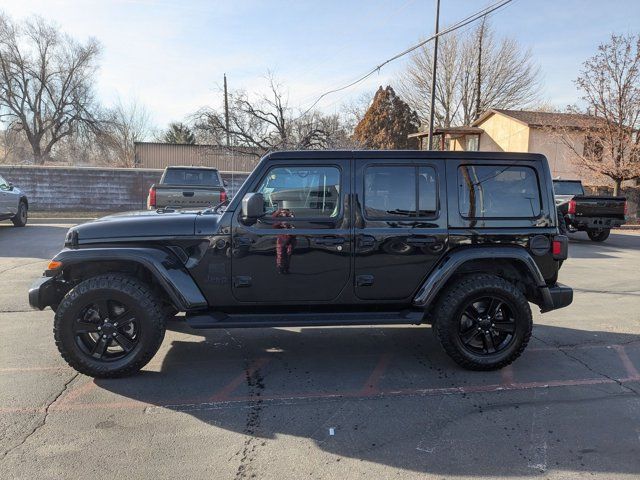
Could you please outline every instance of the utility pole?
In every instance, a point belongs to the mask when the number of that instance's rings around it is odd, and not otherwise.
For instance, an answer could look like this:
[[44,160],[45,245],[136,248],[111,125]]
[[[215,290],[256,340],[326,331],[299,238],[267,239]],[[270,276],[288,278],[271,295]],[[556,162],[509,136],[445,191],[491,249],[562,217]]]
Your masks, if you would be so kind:
[[428,150],[433,150],[434,117],[435,91],[436,85],[437,64],[438,44],[439,36],[437,36],[439,32],[439,22],[440,0],[436,0],[435,32],[433,60],[432,74],[431,95],[430,106],[429,125],[428,146]]
[[226,72],[224,75],[224,99],[225,121],[226,144],[227,149],[230,147],[229,120],[228,100],[227,81]]
[[482,70],[481,66],[482,58],[482,47],[484,35],[485,21],[485,17],[483,17],[482,22],[479,29],[478,50],[477,78],[476,81],[476,99],[475,116],[474,120],[476,120],[480,117],[481,111],[480,112],[481,104],[481,92]]

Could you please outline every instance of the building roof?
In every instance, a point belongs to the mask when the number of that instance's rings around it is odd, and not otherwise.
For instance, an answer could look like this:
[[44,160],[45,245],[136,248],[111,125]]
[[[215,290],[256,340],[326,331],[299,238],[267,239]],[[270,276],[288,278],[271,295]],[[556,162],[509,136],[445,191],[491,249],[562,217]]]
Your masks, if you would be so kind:
[[501,109],[490,109],[482,114],[472,125],[479,126],[490,117],[497,113],[507,116],[528,126],[536,128],[549,127],[581,129],[585,129],[597,127],[606,120],[592,115],[582,114],[562,113],[534,111]]
[[[483,133],[484,129],[473,126],[462,126],[460,127],[438,127],[434,128],[434,135],[440,135],[444,134],[447,135],[456,136],[474,134],[478,135]],[[415,133],[407,135],[409,138],[413,138],[428,137],[429,134],[428,131],[420,131]]]

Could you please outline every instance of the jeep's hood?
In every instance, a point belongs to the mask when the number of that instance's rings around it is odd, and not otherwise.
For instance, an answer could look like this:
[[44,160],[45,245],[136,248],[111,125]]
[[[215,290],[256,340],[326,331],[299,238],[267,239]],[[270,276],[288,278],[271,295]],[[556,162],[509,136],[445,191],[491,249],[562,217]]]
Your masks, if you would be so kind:
[[[180,211],[161,213],[153,211],[140,211],[115,214],[73,227],[70,231],[77,231],[77,242],[82,243],[83,241],[117,239],[121,240],[128,239],[134,241],[139,238],[158,237],[191,236],[195,234],[196,219],[200,216],[198,211]],[[211,221],[220,217],[217,215],[207,214]]]

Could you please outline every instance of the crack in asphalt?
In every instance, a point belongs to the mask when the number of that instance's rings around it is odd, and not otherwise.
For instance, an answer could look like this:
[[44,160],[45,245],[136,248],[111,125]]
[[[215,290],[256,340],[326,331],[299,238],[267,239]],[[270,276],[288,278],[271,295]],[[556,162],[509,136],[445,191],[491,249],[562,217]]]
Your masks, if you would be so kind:
[[0,274],[22,267],[30,266],[31,265],[40,264],[44,265],[47,261],[42,259],[40,260],[23,264],[16,265],[12,267],[7,268],[3,270],[0,270]]
[[579,363],[593,373],[600,376],[610,380],[614,382],[624,389],[640,397],[640,392],[630,386],[625,384],[617,378],[610,376],[605,373],[598,371],[591,367],[588,363],[565,350],[564,348],[556,346],[532,334],[532,337],[547,345],[556,349],[562,353],[568,358],[573,360]]
[[32,429],[20,442],[4,451],[1,455],[0,458],[4,459],[8,454],[25,444],[31,436],[32,436],[42,428],[46,423],[50,409],[61,397],[67,390],[69,386],[80,374],[76,372],[72,375],[70,379],[66,381],[60,390],[47,404],[44,408],[44,412],[36,425]]
[[578,288],[574,288],[574,292],[589,293],[600,294],[617,295],[621,295],[640,296],[640,291],[636,290],[624,291],[606,290],[588,289]]

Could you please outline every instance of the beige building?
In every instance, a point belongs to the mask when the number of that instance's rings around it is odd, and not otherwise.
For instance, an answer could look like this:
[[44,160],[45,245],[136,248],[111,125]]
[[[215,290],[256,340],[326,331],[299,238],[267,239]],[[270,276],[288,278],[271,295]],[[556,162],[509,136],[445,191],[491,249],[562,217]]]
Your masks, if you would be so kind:
[[[582,154],[587,137],[586,131],[600,121],[597,117],[586,115],[515,110],[491,109],[486,112],[470,126],[464,127],[439,128],[434,130],[434,140],[438,141],[441,149],[447,148],[454,151],[481,151],[541,153],[547,157],[553,176],[570,179],[583,177],[585,172],[580,172],[572,160],[575,156],[574,149]],[[419,139],[421,147],[426,146],[428,135],[425,131],[410,135]],[[554,133],[554,129],[562,129],[564,140]],[[571,149],[565,142],[567,139],[574,144]]]
[[256,149],[244,147],[230,150],[218,145],[198,145],[143,142],[135,142],[135,166],[141,168],[163,169],[169,166],[201,166],[214,167],[221,171],[251,172],[255,167],[260,159],[260,153]]

